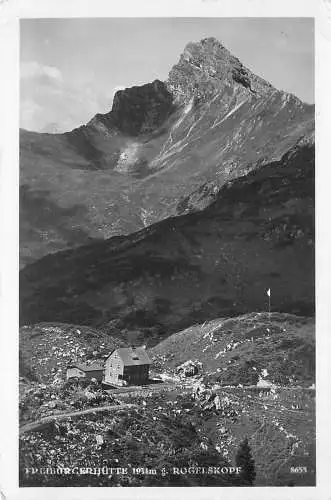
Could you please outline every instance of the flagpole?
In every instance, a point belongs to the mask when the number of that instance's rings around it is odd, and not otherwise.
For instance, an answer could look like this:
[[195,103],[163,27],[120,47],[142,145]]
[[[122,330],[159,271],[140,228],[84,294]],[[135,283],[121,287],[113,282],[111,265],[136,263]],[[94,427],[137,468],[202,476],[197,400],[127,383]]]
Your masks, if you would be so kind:
[[268,295],[269,309],[269,319],[270,321],[271,307],[271,300],[270,295]]
[[268,305],[269,319],[270,321],[271,309],[271,289],[269,288],[266,293],[267,293],[268,297]]

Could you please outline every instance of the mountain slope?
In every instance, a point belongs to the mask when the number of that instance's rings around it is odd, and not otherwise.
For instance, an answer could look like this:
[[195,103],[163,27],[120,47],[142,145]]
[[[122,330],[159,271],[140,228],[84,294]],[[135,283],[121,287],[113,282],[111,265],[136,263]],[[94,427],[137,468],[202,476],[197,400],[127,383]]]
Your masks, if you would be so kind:
[[311,134],[314,129],[314,108],[291,95],[277,90],[246,68],[217,40],[210,38],[194,44],[188,44],[178,62],[172,69],[166,82],[158,81],[116,92],[111,112],[102,115],[98,114],[87,124],[66,134],[43,134],[21,131],[20,146],[20,179],[22,187],[21,202],[21,249],[23,265],[51,252],[85,243],[91,239],[102,239],[115,235],[128,234],[171,215],[176,215],[178,203],[206,183],[212,183],[216,192],[226,181],[279,158],[302,138]]
[[71,363],[83,363],[101,360],[108,356],[111,351],[124,345],[120,341],[93,329],[85,326],[50,322],[33,325],[33,327],[26,326],[21,328],[19,341],[20,351],[20,376],[24,377],[28,380],[35,380],[46,383],[52,383],[55,378],[64,378],[66,373],[67,366]]
[[233,318],[219,319],[192,326],[167,338],[153,348],[150,353],[154,363],[166,370],[173,370],[181,364],[190,360],[202,363],[202,374],[215,381],[231,385],[241,384],[246,385],[255,384],[261,379],[267,378],[268,381],[281,385],[311,385],[315,380],[315,329],[314,320],[287,314],[262,312],[260,313],[251,313]]
[[202,211],[168,219],[130,235],[118,237],[47,256],[21,270],[21,324],[45,321],[56,321],[103,326],[109,332],[124,329],[138,332],[152,344],[173,332],[199,321],[251,311],[267,310],[266,288],[272,288],[272,309],[296,314],[311,315],[314,311],[314,147],[310,142],[298,144],[279,161],[273,162],[223,186],[211,204]]

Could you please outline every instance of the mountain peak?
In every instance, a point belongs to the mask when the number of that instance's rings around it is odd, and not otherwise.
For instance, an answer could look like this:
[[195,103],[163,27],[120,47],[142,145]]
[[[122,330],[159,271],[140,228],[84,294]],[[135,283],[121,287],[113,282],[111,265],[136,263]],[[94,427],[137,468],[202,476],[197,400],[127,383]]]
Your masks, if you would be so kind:
[[275,89],[267,82],[253,73],[241,63],[239,59],[232,54],[220,41],[213,37],[205,38],[198,42],[192,42],[188,43],[180,57],[179,61],[170,71],[167,83],[172,92],[185,99],[193,97],[199,101],[208,99],[216,94],[229,88],[237,87],[242,91],[249,92],[255,94],[263,94]]
[[114,126],[126,134],[133,136],[145,133],[150,133],[161,125],[172,111],[172,103],[173,99],[164,82],[157,79],[152,82],[138,86],[118,90],[114,95],[112,108],[110,112],[103,115],[98,113],[87,125],[97,126],[104,125],[108,131]]
[[210,38],[205,38],[198,42],[190,42],[185,46],[183,54],[184,56],[187,55],[194,59],[199,59],[203,55],[216,60],[219,59],[224,59],[233,60],[232,63],[239,62],[237,58],[232,55],[228,49],[219,41],[213,37],[208,37]]

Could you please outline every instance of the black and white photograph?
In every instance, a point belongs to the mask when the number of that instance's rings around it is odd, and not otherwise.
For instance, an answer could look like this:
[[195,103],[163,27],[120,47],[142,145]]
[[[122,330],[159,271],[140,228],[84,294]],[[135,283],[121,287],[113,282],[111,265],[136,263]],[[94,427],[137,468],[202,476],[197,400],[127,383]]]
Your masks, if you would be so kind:
[[305,486],[315,485],[314,182],[314,19],[134,19],[28,19],[20,22],[20,289],[20,485],[25,486]]
[[20,488],[85,487],[173,487],[316,487],[318,474],[316,459],[316,350],[315,327],[316,304],[315,235],[315,21],[313,17],[79,17],[20,18],[19,23],[19,280],[18,389],[18,483]]

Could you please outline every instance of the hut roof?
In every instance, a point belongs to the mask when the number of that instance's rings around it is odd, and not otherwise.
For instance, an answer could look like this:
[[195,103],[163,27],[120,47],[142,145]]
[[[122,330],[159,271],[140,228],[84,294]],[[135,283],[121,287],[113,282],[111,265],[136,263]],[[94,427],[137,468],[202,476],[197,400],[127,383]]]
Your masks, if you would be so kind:
[[150,365],[151,361],[148,356],[146,350],[142,347],[130,347],[126,348],[118,348],[113,352],[116,352],[123,362],[125,366],[144,365]]
[[83,363],[72,364],[67,368],[77,368],[85,372],[94,371],[103,371],[105,367],[98,362],[96,362],[94,363],[89,364]]

